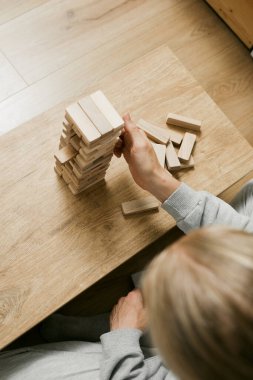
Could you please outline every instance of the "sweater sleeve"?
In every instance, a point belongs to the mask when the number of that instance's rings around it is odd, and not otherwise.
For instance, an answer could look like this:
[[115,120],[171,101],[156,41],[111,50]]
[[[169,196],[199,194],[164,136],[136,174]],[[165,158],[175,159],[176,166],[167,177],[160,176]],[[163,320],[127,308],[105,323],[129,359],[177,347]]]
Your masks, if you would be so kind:
[[102,335],[100,339],[102,344],[102,360],[100,372],[100,380],[124,380],[128,379],[137,380],[146,380],[150,379],[157,380],[166,380],[175,379],[171,373],[163,365],[160,358],[156,356],[144,360],[144,356],[140,346],[139,340],[142,334],[141,330],[133,329],[119,329]]
[[214,224],[220,225],[224,225],[248,231],[249,232],[253,232],[253,221],[247,216],[239,214],[234,208],[225,202],[209,193],[204,191],[196,191],[185,184],[183,182],[176,191],[162,204],[162,208],[168,212],[176,221],[179,228],[186,233],[193,229]]

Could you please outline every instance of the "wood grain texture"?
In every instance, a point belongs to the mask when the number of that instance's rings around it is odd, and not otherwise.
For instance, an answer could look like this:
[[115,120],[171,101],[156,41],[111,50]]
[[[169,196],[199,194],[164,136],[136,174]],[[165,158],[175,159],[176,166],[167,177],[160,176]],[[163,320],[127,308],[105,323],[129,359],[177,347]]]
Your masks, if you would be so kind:
[[201,128],[202,121],[198,120],[181,115],[173,114],[174,113],[169,113],[167,116],[167,118],[166,122],[169,126],[171,124],[176,126],[200,132]]
[[245,0],[241,1],[235,0],[206,0],[214,9],[220,16],[231,28],[239,37],[244,43],[250,50],[253,46],[253,4],[252,0]]
[[167,145],[168,142],[170,138],[169,134],[167,129],[165,129],[158,127],[147,121],[142,119],[139,119],[137,122],[137,126],[145,132],[148,137],[157,143]]
[[151,142],[155,152],[158,160],[161,166],[164,167],[165,165],[165,158],[166,150],[166,146],[162,144],[159,144]]
[[107,134],[113,131],[113,127],[112,126],[101,111],[99,109],[96,105],[92,98],[91,99],[90,95],[79,100],[79,104],[83,110],[98,130],[102,136]]
[[6,98],[23,89],[28,86],[25,82],[13,67],[3,54],[0,51],[0,102]]
[[[109,1],[96,2],[92,0],[85,2],[80,1],[77,7],[75,2],[64,0],[60,11],[58,2],[48,1],[46,5],[33,10],[26,15],[22,15],[10,23],[6,23],[0,31],[0,35],[10,54],[8,58],[17,71],[22,74],[21,66],[30,70],[29,59],[33,60],[31,76],[35,76],[31,85],[0,103],[0,114],[3,122],[0,126],[1,134],[27,121],[66,99],[69,103],[82,95],[84,89],[98,82],[105,76],[162,44],[167,44],[193,74],[203,87],[247,139],[253,144],[252,122],[253,116],[252,102],[253,94],[253,85],[252,60],[248,51],[231,31],[204,1],[190,0],[181,1],[175,0],[163,0],[144,2],[140,1],[127,4],[119,3],[117,8]],[[185,108],[179,105],[167,111],[184,114]],[[100,20],[84,20],[85,12],[89,15],[101,15]],[[3,12],[5,7],[10,10],[13,2],[4,3]],[[166,115],[161,115],[158,123],[163,124]],[[125,25],[118,29],[117,18]],[[28,23],[32,25],[32,34],[27,28]],[[103,65],[104,57],[111,57]],[[101,29],[104,33],[100,45]],[[195,117],[189,109],[189,116]],[[47,33],[47,23],[51,23]],[[173,24],[173,28],[168,28],[168,24]],[[91,33],[85,34],[90,27]],[[73,37],[76,31],[78,38]],[[14,65],[17,58],[18,66]],[[80,10],[80,20],[78,15]],[[40,44],[44,49],[40,49]]]
[[[87,288],[175,226],[175,222],[162,210],[157,213],[132,217],[126,220],[119,209],[122,202],[147,195],[133,183],[126,163],[122,159],[113,159],[104,185],[91,188],[88,192],[75,198],[53,171],[53,155],[58,144],[61,129],[62,118],[66,102],[55,107],[21,127],[1,137],[0,158],[1,162],[0,193],[2,205],[0,212],[0,219],[5,221],[1,228],[2,236],[0,258],[0,291],[1,297],[0,308],[1,322],[0,326],[1,348]],[[203,130],[194,153],[195,163],[195,170],[179,173],[179,177],[198,190],[207,190],[217,195],[237,181],[251,170],[253,165],[253,156],[252,149],[221,111],[167,47],[161,47],[144,56],[101,80],[99,87],[104,91],[120,113],[126,108],[130,110],[137,121],[143,114],[158,123],[161,117],[165,118],[168,110],[183,107],[205,121]],[[86,89],[84,96],[97,89],[95,85]],[[229,138],[230,143],[224,151],[224,144]],[[40,149],[36,148],[40,140]]]
[[191,133],[186,132],[183,139],[182,143],[178,152],[178,158],[184,162],[188,161],[190,158],[196,139],[196,135]]
[[174,147],[172,142],[169,142],[168,146],[166,148],[166,163],[168,170],[175,169],[179,169],[181,166],[180,162],[178,158],[177,153]]
[[10,0],[0,0],[0,25],[10,21],[16,18],[33,9],[38,7],[44,3],[45,3],[49,0],[25,0],[27,1],[14,0],[8,1]]
[[[95,48],[99,47],[122,33],[126,33],[139,24],[141,16],[143,22],[158,13],[169,7],[166,1],[159,0],[153,8],[153,0],[139,0],[135,1],[115,0],[103,0],[98,2],[90,0],[86,1],[80,0],[56,0],[47,2],[43,5],[28,12],[12,21],[0,26],[0,47],[24,78],[30,84],[69,64]],[[29,25],[29,28],[24,28],[24,25]],[[8,43],[12,39],[12,46]],[[31,41],[31,33],[34,37]]]
[[138,214],[144,212],[158,210],[160,203],[157,199],[152,196],[148,196],[150,197],[146,197],[138,199],[125,202],[124,201],[121,205],[123,215],[129,215]]

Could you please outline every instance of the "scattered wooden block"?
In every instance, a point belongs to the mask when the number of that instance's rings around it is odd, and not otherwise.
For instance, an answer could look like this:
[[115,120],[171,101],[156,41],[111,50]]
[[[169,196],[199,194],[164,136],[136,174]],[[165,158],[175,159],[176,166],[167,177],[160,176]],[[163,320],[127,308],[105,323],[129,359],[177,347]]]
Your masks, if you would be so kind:
[[202,121],[192,118],[176,114],[170,113],[167,116],[166,124],[171,124],[176,126],[193,130],[199,132],[201,128],[202,122]]
[[176,152],[172,142],[170,141],[166,149],[166,163],[168,170],[174,169],[178,169],[181,168],[181,164],[179,160]]
[[151,197],[141,198],[143,199],[134,200],[122,203],[121,207],[122,207],[123,216],[124,215],[128,215],[135,214],[151,210],[158,210],[160,204],[161,203],[152,196]]
[[158,143],[167,145],[167,144],[170,139],[170,138],[163,129],[152,124],[142,119],[141,119],[137,122],[137,126],[145,132],[149,138]]
[[170,128],[168,128],[168,132],[170,137],[170,141],[171,141],[176,145],[180,145],[182,141],[184,134],[185,133],[181,133]]
[[86,96],[86,97],[79,100],[79,104],[83,110],[98,130],[102,136],[109,133],[113,131],[113,128],[107,119],[104,115],[99,109],[96,105],[93,100],[90,96]]
[[75,103],[66,108],[66,116],[67,120],[73,123],[75,127],[74,130],[79,130],[79,134],[83,139],[87,145],[88,145],[100,139],[101,135],[97,128],[94,125],[79,105]]
[[54,156],[61,164],[64,164],[75,157],[77,153],[77,151],[69,145],[65,146],[67,147],[64,147],[57,152]]
[[108,120],[115,132],[119,130],[124,126],[124,122],[123,120],[115,109],[110,102],[105,96],[102,91],[99,90],[90,95],[92,99],[96,105]]
[[164,168],[165,164],[165,158],[166,150],[166,146],[162,144],[153,143],[152,141],[152,145],[154,149],[158,160],[161,166]]
[[194,159],[192,155],[191,154],[190,160],[183,163],[182,162],[180,168],[173,168],[169,170],[171,171],[175,171],[185,169],[193,168],[195,163],[194,164]]
[[196,135],[191,133],[186,132],[184,136],[183,140],[178,153],[178,158],[183,161],[187,161],[189,160],[196,140]]

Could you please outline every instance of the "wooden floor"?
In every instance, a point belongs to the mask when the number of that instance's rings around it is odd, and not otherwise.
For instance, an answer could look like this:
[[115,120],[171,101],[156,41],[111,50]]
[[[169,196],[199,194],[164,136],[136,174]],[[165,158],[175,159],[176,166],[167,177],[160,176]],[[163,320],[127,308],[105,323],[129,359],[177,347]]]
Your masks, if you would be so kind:
[[167,44],[252,145],[253,143],[252,123],[253,119],[253,63],[248,51],[236,37],[203,0],[38,0],[14,1],[0,0],[0,111],[1,117],[0,134],[21,124],[63,100],[80,96],[88,84],[99,83],[100,78],[162,44]]
[[[101,78],[135,59],[164,44],[172,50],[245,137],[253,146],[253,62],[248,50],[203,0],[25,0],[0,0],[0,113],[1,117],[0,134],[18,126],[62,101],[79,97],[88,85],[97,83],[98,89]],[[95,295],[104,288],[104,294],[112,287],[110,281],[117,282],[114,296],[107,304],[107,308],[127,288],[131,288],[128,275],[133,270],[140,269],[152,255],[168,242],[169,236],[147,252],[141,253],[139,262],[127,264],[88,292],[83,310],[100,311],[105,310]],[[80,299],[63,309],[67,314],[75,310],[80,312]]]

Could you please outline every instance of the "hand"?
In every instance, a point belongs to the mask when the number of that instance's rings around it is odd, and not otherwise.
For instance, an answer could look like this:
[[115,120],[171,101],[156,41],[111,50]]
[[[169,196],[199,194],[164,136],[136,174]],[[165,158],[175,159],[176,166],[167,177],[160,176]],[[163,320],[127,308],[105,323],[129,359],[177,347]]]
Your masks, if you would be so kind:
[[180,184],[168,171],[161,167],[151,143],[144,132],[135,125],[132,121],[129,114],[128,114],[123,117],[125,122],[125,126],[121,136],[116,145],[114,150],[115,156],[120,157],[122,153],[129,166],[130,171],[134,180],[139,186],[153,194],[156,197],[162,202],[172,194]]
[[142,296],[140,290],[136,290],[132,291],[125,297],[120,298],[118,302],[114,307],[111,313],[110,318],[110,330],[122,329],[127,328],[138,329],[144,331],[146,328],[146,314],[144,309]]

